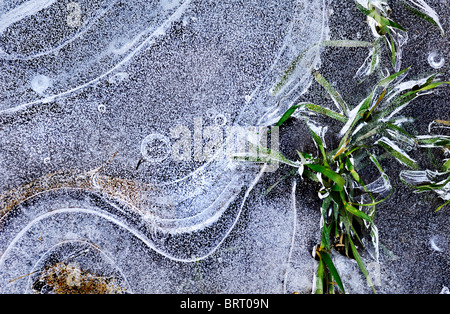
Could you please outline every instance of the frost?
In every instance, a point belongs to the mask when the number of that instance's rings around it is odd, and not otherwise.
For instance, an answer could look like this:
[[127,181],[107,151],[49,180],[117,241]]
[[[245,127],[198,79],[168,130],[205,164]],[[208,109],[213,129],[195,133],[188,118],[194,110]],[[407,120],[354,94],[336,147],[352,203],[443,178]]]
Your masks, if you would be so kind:
[[[309,252],[320,237],[320,209],[316,190],[306,178],[294,180],[288,176],[267,195],[267,187],[287,174],[269,164],[241,162],[228,158],[235,153],[258,158],[267,157],[282,164],[269,150],[276,148],[278,132],[268,133],[267,126],[273,125],[286,111],[313,88],[312,68],[317,70],[324,65],[323,52],[343,48],[331,45],[329,19],[339,19],[345,15],[338,11],[347,4],[325,0],[250,0],[246,1],[176,0],[93,0],[62,1],[42,0],[0,0],[0,246],[0,293],[66,293],[81,292],[104,293],[312,293],[316,263]],[[365,292],[369,289],[356,264],[342,256],[337,256],[337,265],[350,292]],[[360,79],[374,73],[384,65],[373,44],[349,42],[355,50],[371,48],[370,55],[356,76]],[[328,147],[332,147],[339,130],[317,122],[312,128]],[[433,254],[447,254],[447,239],[434,232],[424,238]],[[372,229],[372,256],[378,261],[372,265],[377,271],[385,230]],[[383,196],[393,189],[383,175],[365,188]],[[287,139],[289,148],[308,147],[307,135],[300,133]],[[406,59],[400,53],[411,40],[398,31],[394,37],[399,59]],[[440,67],[447,50],[437,47],[438,55],[428,60],[431,67]],[[393,98],[412,86],[399,85],[386,95]],[[261,143],[269,148],[265,157],[254,150]],[[431,16],[434,12],[420,1],[414,3]],[[353,100],[345,85],[342,98]],[[306,161],[292,164],[303,172]],[[386,1],[371,1],[386,10]],[[357,29],[358,36],[366,41],[364,30]],[[291,71],[282,85],[278,85],[287,70]],[[411,147],[412,142],[405,139],[401,144]],[[356,116],[357,108],[350,113],[350,121]],[[353,28],[356,22],[338,28]],[[329,77],[334,81],[341,82],[340,77]],[[357,0],[367,6],[369,1]]]
[[[2,223],[0,246],[0,292],[42,292],[74,291],[74,286],[92,291],[131,292],[198,291],[187,283],[191,266],[204,260],[219,257],[224,268],[244,264],[255,276],[264,264],[288,253],[282,243],[296,234],[284,230],[283,224],[268,232],[276,206],[264,204],[257,227],[245,232],[239,249],[221,248],[241,222],[243,210],[254,208],[259,200],[254,191],[266,171],[258,165],[236,163],[222,156],[233,136],[242,141],[236,130],[241,127],[249,139],[256,138],[245,129],[268,125],[287,109],[290,101],[306,90],[312,80],[310,70],[320,64],[320,48],[311,51],[286,87],[290,99],[282,99],[270,92],[283,71],[299,53],[327,37],[326,1],[270,1],[222,2],[183,0],[139,1],[55,1],[32,0],[23,2],[4,1],[0,11],[0,67],[2,75],[0,79],[0,166],[4,173],[0,181],[0,207]],[[274,252],[251,260],[226,252],[255,251],[246,234],[252,234],[266,251],[269,244],[279,246]],[[234,278],[233,272],[225,272],[221,280],[226,283],[223,290],[239,292],[242,286],[233,284],[245,278]],[[272,292],[280,289],[276,274],[270,274],[267,289]],[[178,279],[167,281],[167,276],[175,269],[182,264]],[[280,273],[286,268],[280,266],[266,271]],[[53,281],[54,275],[62,280]]]

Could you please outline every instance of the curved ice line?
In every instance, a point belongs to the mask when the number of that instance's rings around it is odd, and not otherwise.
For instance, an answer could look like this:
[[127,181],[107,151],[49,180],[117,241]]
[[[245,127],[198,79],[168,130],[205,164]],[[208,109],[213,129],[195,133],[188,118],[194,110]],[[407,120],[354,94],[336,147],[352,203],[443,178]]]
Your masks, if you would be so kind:
[[143,242],[143,243],[156,252],[172,260],[182,262],[191,262],[197,259],[180,259],[170,255],[163,251],[157,248],[147,237],[136,231],[130,228],[122,222],[107,214],[93,210],[89,209],[75,208],[63,208],[46,213],[36,218],[26,225],[16,236],[10,243],[7,248],[3,253],[0,259],[0,267],[4,264],[6,256],[14,246],[27,231],[36,223],[47,218],[57,214],[70,213],[85,213],[97,216],[102,218],[113,223],[134,235],[136,237]]
[[218,151],[213,157],[208,160],[201,166],[197,168],[185,176],[179,179],[174,180],[169,182],[165,182],[156,184],[154,185],[159,187],[162,186],[174,185],[173,184],[179,183],[193,176],[197,173],[202,171],[210,165],[216,160],[215,157],[219,156],[220,152],[227,146],[224,143]]
[[[260,82],[250,95],[251,96],[250,100],[245,102],[244,106],[241,112],[235,120],[238,121],[240,120],[243,113],[253,99],[255,95],[259,92],[264,82],[269,76],[281,58],[284,52],[289,48],[288,41],[291,35],[294,25],[295,21],[292,21],[289,26],[289,30],[287,34],[284,38],[284,42],[277,54],[270,68],[266,71],[266,75],[260,80]],[[326,29],[328,24],[326,23],[327,19],[326,16],[327,0],[323,0],[321,38],[319,42],[322,42],[324,37],[326,33]],[[260,125],[269,112],[278,105],[276,104],[270,108],[266,109],[266,113],[258,120],[257,124]],[[303,79],[293,87],[290,91],[288,95],[292,93],[296,88],[298,86],[306,80]],[[265,124],[270,125],[274,121],[270,121]],[[316,55],[317,58],[317,52]]]
[[[65,240],[58,243],[49,248],[39,259],[31,268],[31,270],[35,269],[38,264],[43,260],[44,256],[45,256],[55,248],[59,246],[63,243],[68,243],[77,242],[86,244],[96,250],[100,252],[114,268],[118,270],[122,277],[125,281],[127,285],[130,289],[130,292],[133,293],[131,289],[131,285],[129,284],[128,280],[121,270],[117,265],[113,259],[108,256],[105,252],[91,243],[85,240],[79,239],[75,239],[77,240]],[[28,293],[29,291],[31,277],[29,275],[28,279],[25,292]],[[33,271],[32,270],[31,274],[35,272]]]
[[44,9],[52,5],[57,0],[30,0],[24,3],[23,3],[17,7],[0,16],[0,34],[2,34],[10,25],[15,23]]
[[0,111],[0,114],[10,113],[14,113],[23,110],[30,106],[38,104],[47,103],[52,101],[57,98],[68,95],[91,85],[99,81],[107,76],[125,64],[129,61],[141,50],[147,45],[151,45],[155,43],[157,37],[164,35],[168,28],[170,27],[171,23],[179,19],[190,4],[192,0],[186,0],[183,4],[179,6],[177,10],[160,26],[146,39],[134,50],[129,54],[121,61],[112,68],[94,79],[88,82],[66,91],[58,94],[49,96],[45,98],[32,102],[20,105]]
[[[182,228],[187,232],[195,230],[200,230],[204,227],[210,225],[220,217],[217,214],[212,216],[208,219],[206,224],[198,221],[200,216],[206,216],[212,212],[213,205],[223,200],[224,195],[228,195],[232,196],[233,193],[226,189],[230,186],[236,187],[235,182],[231,181],[219,196],[216,201],[205,210],[193,216],[179,219],[172,219],[154,218],[154,223],[161,223],[158,226],[162,232],[172,233],[182,233],[182,232],[171,230],[177,227],[164,226],[163,224],[168,224],[192,220],[193,221],[191,226]],[[87,192],[92,192],[98,194],[103,197],[108,197],[108,195],[103,194],[99,188],[99,191],[94,191],[82,188],[68,187],[60,187],[38,192],[22,200],[18,205],[35,197],[51,192],[62,190],[80,191]],[[135,212],[143,216],[144,214],[141,209],[130,203],[118,197],[118,200],[125,206],[131,208]],[[119,207],[105,199],[106,203],[125,215],[127,213]],[[226,205],[229,205],[234,199],[230,198]],[[1,223],[6,218],[5,214],[0,220]],[[226,209],[222,209],[219,213],[223,213]],[[244,186],[240,183],[240,187]],[[239,179],[235,178],[236,181]]]
[[238,212],[232,225],[225,234],[216,246],[210,250],[210,252],[199,258],[196,258],[190,261],[197,261],[205,259],[212,255],[222,244],[229,235],[236,225],[239,219],[242,212],[244,206],[250,193],[254,188],[261,178],[262,176],[265,172],[267,167],[268,167],[266,163],[264,165],[259,173],[250,185],[248,189],[247,189]]
[[[233,195],[234,191],[229,189],[230,186],[236,188],[238,185],[241,189],[244,184],[237,184],[239,179],[234,178],[223,190],[221,194],[217,198],[208,208],[193,216],[179,219],[155,219],[162,231],[167,232],[172,234],[187,233],[199,230],[211,225],[219,219],[228,207],[234,200]],[[215,213],[214,209],[217,208],[217,204],[223,203],[225,199],[225,204],[220,206],[220,210]],[[177,226],[179,224],[182,226]]]
[[[48,49],[30,56],[20,55],[14,54],[16,55],[6,54],[4,55],[0,54],[0,59],[8,60],[12,60],[29,61],[33,59],[47,55],[61,49],[81,36],[93,26],[93,24],[114,6],[119,0],[113,0],[105,9],[101,9],[98,14],[93,17],[89,20],[89,23],[85,26],[73,36],[68,39],[64,41],[59,45],[55,47],[52,47]],[[0,30],[0,34],[4,31]]]
[[295,179],[294,182],[292,186],[291,195],[292,204],[293,212],[293,230],[287,260],[286,267],[284,271],[283,289],[282,293],[284,294],[286,293],[287,285],[287,278],[289,265],[291,261],[295,239],[296,232],[297,228],[297,215],[296,196],[297,182]]
[[[0,267],[4,262],[6,256],[13,247],[26,232],[31,228],[33,224],[58,213],[86,213],[96,215],[116,224],[131,233],[138,238],[151,249],[160,254],[172,260],[180,262],[194,262],[200,260],[205,259],[215,252],[225,240],[234,228],[238,221],[244,205],[249,195],[264,173],[267,165],[264,165],[258,175],[250,185],[245,194],[237,215],[232,225],[225,234],[215,247],[211,248],[208,253],[202,256],[186,259],[178,258],[156,247],[147,237],[136,231],[135,231],[122,222],[116,219],[110,215],[89,209],[75,208],[68,208],[56,210],[41,215],[30,222],[20,231],[9,245],[0,258]],[[116,209],[120,209],[116,205],[107,201],[108,204]],[[70,188],[72,190],[80,190],[84,191],[84,189]],[[46,191],[38,193],[41,194],[46,192]]]

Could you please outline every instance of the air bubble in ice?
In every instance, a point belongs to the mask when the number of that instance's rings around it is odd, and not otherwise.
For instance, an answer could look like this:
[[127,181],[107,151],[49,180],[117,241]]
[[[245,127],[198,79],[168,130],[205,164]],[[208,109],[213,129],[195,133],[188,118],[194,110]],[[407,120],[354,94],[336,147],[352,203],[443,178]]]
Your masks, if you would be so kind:
[[97,109],[100,113],[105,113],[106,111],[106,106],[102,104],[98,106]]
[[51,78],[50,78],[47,76],[41,74],[35,75],[31,81],[31,86],[33,90],[37,93],[41,95],[51,86],[52,82]]
[[168,158],[170,153],[170,144],[169,140],[165,135],[154,133],[149,135],[142,141],[141,146],[141,153],[144,159],[150,162],[160,162]]
[[218,126],[225,126],[227,123],[227,118],[222,114],[218,114],[215,118],[215,124]]
[[430,53],[428,57],[428,62],[432,68],[433,67],[435,69],[439,69],[443,67],[445,64],[445,59],[442,55],[441,53],[434,51]]
[[133,42],[128,40],[124,38],[120,38],[115,40],[110,44],[109,51],[110,52],[117,55],[122,55],[126,53],[131,47]]
[[449,241],[443,237],[439,235],[435,235],[437,236],[433,236],[430,240],[430,245],[433,250],[441,253],[447,250],[449,245]]
[[128,79],[129,75],[127,72],[118,72],[109,78],[108,81],[111,84],[116,84],[121,82],[127,79]]

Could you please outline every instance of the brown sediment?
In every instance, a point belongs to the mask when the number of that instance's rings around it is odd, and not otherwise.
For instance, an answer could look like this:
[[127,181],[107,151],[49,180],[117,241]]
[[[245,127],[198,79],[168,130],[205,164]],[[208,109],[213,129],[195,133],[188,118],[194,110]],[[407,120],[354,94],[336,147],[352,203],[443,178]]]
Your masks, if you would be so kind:
[[117,294],[127,292],[120,284],[118,279],[114,277],[98,276],[92,273],[80,269],[78,265],[73,263],[58,263],[45,269],[35,281],[33,285],[33,292],[40,293],[43,289],[47,292],[58,294]]
[[34,196],[47,191],[62,189],[79,189],[98,193],[114,199],[118,199],[130,205],[137,210],[144,208],[149,208],[149,194],[158,192],[154,186],[132,180],[99,175],[100,168],[92,170],[85,172],[77,170],[64,170],[41,177],[27,184],[22,185],[0,194],[0,219],[9,212],[21,203]]

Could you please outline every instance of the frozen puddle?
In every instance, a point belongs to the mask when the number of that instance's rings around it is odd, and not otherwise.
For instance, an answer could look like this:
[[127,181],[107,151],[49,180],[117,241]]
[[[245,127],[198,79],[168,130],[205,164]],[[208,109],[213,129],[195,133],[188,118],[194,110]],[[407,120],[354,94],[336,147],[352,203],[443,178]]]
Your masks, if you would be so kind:
[[[285,98],[274,97],[270,92],[290,62],[307,47],[325,38],[327,29],[325,1],[206,1],[184,0],[136,1],[3,1],[0,10],[0,146],[0,194],[1,213],[0,246],[0,292],[73,292],[74,286],[89,289],[88,280],[95,281],[96,292],[140,292],[163,291],[173,284],[166,277],[172,266],[158,262],[163,258],[174,263],[200,261],[215,253],[239,221],[243,209],[255,185],[262,174],[258,166],[237,163],[226,159],[227,148],[240,146],[226,141],[234,132],[269,125],[285,111],[290,102],[307,88],[310,82],[310,68],[319,64],[319,50],[311,51],[283,91]],[[63,283],[52,281],[52,273],[63,279]],[[265,262],[257,259],[252,264]]]

